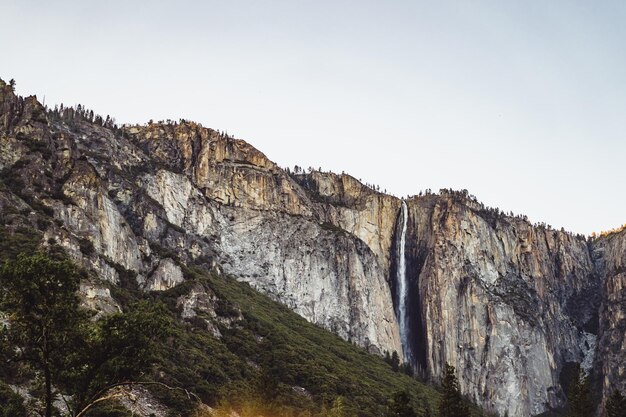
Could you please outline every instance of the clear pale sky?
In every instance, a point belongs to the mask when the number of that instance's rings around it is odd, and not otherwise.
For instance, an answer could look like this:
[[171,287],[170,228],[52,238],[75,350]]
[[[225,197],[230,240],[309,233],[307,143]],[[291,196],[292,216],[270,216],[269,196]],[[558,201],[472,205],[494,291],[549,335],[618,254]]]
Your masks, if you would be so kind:
[[122,123],[143,123],[149,120],[188,118],[247,140],[281,166],[311,166],[351,174],[399,196],[440,188],[467,189],[484,203],[584,234],[615,227],[626,222],[626,1],[266,1],[64,1],[0,0],[0,78],[17,80],[17,93],[45,98],[47,104],[83,104]]

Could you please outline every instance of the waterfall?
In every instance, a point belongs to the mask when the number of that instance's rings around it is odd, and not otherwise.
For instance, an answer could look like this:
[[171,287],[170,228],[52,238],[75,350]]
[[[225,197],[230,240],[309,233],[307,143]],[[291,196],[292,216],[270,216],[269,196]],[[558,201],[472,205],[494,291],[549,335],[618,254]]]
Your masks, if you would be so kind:
[[409,339],[409,325],[407,309],[408,287],[408,283],[406,271],[406,256],[405,252],[406,240],[406,235],[408,219],[408,211],[406,203],[402,199],[402,207],[401,211],[402,223],[399,247],[398,252],[396,281],[397,295],[397,311],[401,342],[404,354],[404,361],[408,363],[412,363],[412,354]]

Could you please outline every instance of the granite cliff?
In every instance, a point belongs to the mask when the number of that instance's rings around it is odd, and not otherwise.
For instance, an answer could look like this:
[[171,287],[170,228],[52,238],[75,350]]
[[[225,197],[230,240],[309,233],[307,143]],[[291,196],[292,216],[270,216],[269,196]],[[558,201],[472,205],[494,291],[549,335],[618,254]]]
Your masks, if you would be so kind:
[[[578,361],[594,373],[604,399],[612,388],[624,388],[626,330],[625,286],[626,234],[621,232],[593,240],[544,227],[485,208],[467,193],[446,191],[406,199],[406,227],[401,226],[403,201],[365,186],[351,176],[320,172],[292,173],[282,169],[249,144],[187,121],[117,127],[110,123],[96,123],[82,110],[47,111],[34,97],[19,98],[6,83],[0,81],[0,167],[1,172],[0,213],[6,231],[33,226],[42,232],[41,246],[59,243],[75,260],[98,276],[81,287],[86,304],[104,313],[117,309],[117,302],[103,283],[124,284],[129,278],[145,290],[161,291],[185,281],[184,264],[234,276],[289,307],[305,318],[375,353],[398,351],[426,379],[439,381],[446,361],[456,367],[462,391],[486,409],[511,416],[531,416],[564,405],[561,375],[567,365]],[[398,325],[399,279],[407,287],[406,326]],[[401,255],[407,266],[404,276],[397,271]],[[404,253],[399,250],[401,237],[405,243]]]

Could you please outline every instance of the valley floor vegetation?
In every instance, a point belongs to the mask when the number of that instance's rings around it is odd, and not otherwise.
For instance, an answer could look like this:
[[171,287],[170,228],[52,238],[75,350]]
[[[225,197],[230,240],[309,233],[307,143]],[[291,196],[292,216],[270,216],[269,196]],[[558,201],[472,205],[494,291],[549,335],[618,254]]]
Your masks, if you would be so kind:
[[[139,289],[132,273],[127,270],[121,285],[110,285],[111,293],[122,309],[115,313],[102,315],[82,307],[78,289],[82,281],[95,279],[66,258],[61,249],[53,245],[47,253],[38,252],[33,244],[36,234],[3,232],[7,251],[1,253],[0,291],[0,417],[52,416],[91,417],[127,417],[133,414],[119,401],[125,390],[141,384],[159,404],[163,404],[168,416],[189,416],[228,415],[235,410],[241,417],[316,416],[320,417],[385,416],[478,416],[484,414],[461,398],[452,372],[448,387],[438,390],[404,373],[402,369],[308,322],[285,307],[260,294],[247,285],[224,276],[214,276],[198,269],[185,269],[186,282],[168,291],[148,293]],[[214,317],[200,315],[186,320],[181,319],[179,297],[199,288],[215,297]],[[211,333],[206,326],[212,320],[216,327]],[[16,248],[29,249],[26,254]]]

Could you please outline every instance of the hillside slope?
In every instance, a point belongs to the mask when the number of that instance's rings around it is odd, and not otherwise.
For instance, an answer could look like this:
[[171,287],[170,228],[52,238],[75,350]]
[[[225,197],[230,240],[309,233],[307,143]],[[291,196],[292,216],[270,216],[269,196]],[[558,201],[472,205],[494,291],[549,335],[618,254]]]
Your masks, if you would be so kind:
[[[492,411],[519,417],[535,414],[564,405],[561,375],[570,362],[603,363],[598,378],[607,387],[624,388],[623,357],[617,353],[624,317],[619,270],[624,254],[623,235],[616,236],[610,245],[594,242],[486,208],[465,193],[445,192],[414,197],[406,201],[407,225],[401,228],[403,201],[377,192],[346,175],[317,172],[287,173],[250,145],[188,121],[117,127],[110,122],[97,122],[83,109],[45,110],[34,97],[16,97],[8,85],[0,83],[0,165],[3,189],[0,193],[0,209],[8,231],[31,225],[40,229],[42,246],[59,243],[79,265],[95,273],[101,281],[85,284],[82,291],[88,303],[104,311],[113,311],[118,303],[107,289],[123,284],[126,269],[134,272],[134,282],[145,291],[168,291],[185,281],[182,264],[237,277],[307,319],[374,353],[397,351],[427,379],[440,382],[445,362],[453,364],[459,372],[461,389],[472,399]],[[406,327],[398,324],[399,284],[408,287]],[[397,274],[400,256],[407,262],[406,275]],[[401,236],[407,242],[404,254],[399,251]],[[595,355],[597,334],[602,346]]]
[[[237,410],[252,406],[264,414],[287,416],[311,415],[331,406],[337,398],[344,398],[347,411],[359,416],[376,417],[387,413],[387,404],[396,392],[405,391],[411,395],[413,408],[423,412],[436,410],[440,394],[432,387],[393,369],[391,365],[378,355],[374,355],[307,321],[289,309],[230,277],[210,274],[200,268],[188,268],[175,257],[171,261],[182,269],[185,281],[171,290],[145,292],[134,285],[132,271],[119,271],[126,274],[121,285],[106,283],[91,274],[83,285],[103,285],[100,294],[110,295],[117,309],[126,311],[138,300],[164,304],[173,324],[168,337],[154,345],[156,364],[143,379],[162,383],[194,393],[203,403],[212,407],[220,406]],[[133,412],[146,417],[152,413],[158,417],[189,416],[198,406],[196,400],[179,390],[170,391],[159,386],[148,386],[148,390],[133,388],[134,402],[121,401]],[[1,228],[3,243],[14,249],[0,252],[0,261],[12,261],[15,253],[35,250],[39,245],[41,233],[23,225],[20,230],[9,232],[5,227]],[[0,370],[0,389],[3,383],[15,384],[24,392],[37,392],[37,387],[28,377],[33,373],[21,371],[16,363]],[[93,416],[127,416],[122,407],[106,402]],[[0,413],[5,411],[2,396],[0,391]],[[476,409],[472,409],[473,416],[483,415]],[[95,299],[87,295],[86,304]]]

